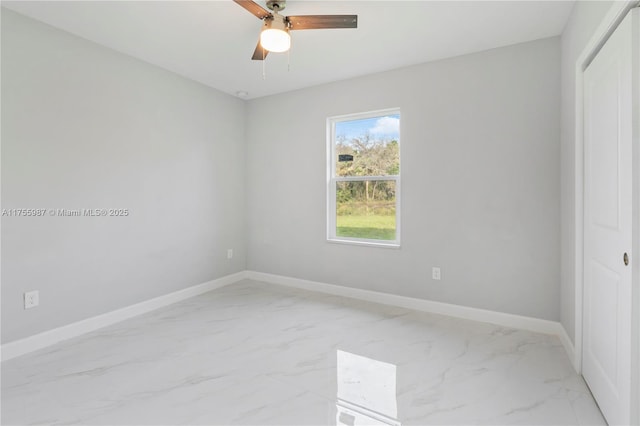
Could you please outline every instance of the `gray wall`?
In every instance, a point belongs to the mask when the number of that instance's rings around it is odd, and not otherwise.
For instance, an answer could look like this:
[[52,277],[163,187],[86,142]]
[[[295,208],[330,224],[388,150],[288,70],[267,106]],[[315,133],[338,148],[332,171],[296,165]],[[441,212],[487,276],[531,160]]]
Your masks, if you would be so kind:
[[[131,215],[125,218],[80,218],[74,217],[2,218],[2,343],[11,341],[248,268],[248,269],[554,320],[559,319],[559,241],[560,39],[552,38],[249,101],[242,101],[160,69],[3,9],[2,14],[2,208],[129,208]],[[328,116],[400,106],[402,113],[402,248],[397,250],[326,243],[325,121]],[[22,310],[22,292],[39,289],[42,306],[31,310]],[[441,266],[444,278],[439,283],[430,279],[430,266]],[[235,258],[226,260],[226,248],[235,248]]]
[[575,342],[575,264],[574,260],[575,242],[575,138],[575,71],[576,61],[589,40],[614,2],[608,1],[580,1],[575,3],[569,20],[562,35],[562,56],[561,73],[562,77],[561,142],[561,230],[561,322],[570,338]]
[[[7,342],[200,283],[244,269],[244,153],[245,102],[4,9],[2,13],[2,208],[129,208],[130,217],[84,218],[72,217],[2,218],[2,342]],[[22,292],[35,289],[40,291],[41,307],[23,311]],[[235,248],[235,257],[230,262],[226,258],[226,248]]]
[[[559,320],[560,242],[560,38],[551,38],[249,101],[247,136],[247,215],[248,269],[336,284],[554,320]],[[326,117],[335,115],[367,111],[392,107],[401,107],[402,247],[398,250],[326,243]],[[442,281],[431,281],[431,266],[442,267]]]

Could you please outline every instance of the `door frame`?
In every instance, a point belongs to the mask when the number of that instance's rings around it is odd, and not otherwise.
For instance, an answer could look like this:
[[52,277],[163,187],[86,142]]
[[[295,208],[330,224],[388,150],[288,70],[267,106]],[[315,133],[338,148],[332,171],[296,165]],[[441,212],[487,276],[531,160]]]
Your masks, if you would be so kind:
[[[577,59],[575,65],[575,104],[574,181],[575,200],[574,209],[574,273],[575,295],[575,319],[573,364],[578,373],[582,372],[583,299],[584,237],[584,98],[583,93],[584,71],[630,10],[640,4],[639,0],[627,0],[613,4]],[[632,228],[632,293],[632,360],[631,401],[640,399],[640,226],[640,118],[636,116],[633,126],[633,142]],[[636,407],[636,411],[631,413],[631,424],[640,424],[640,407]],[[640,88],[634,83],[634,103],[638,105]],[[638,69],[638,59],[635,58],[634,66]]]

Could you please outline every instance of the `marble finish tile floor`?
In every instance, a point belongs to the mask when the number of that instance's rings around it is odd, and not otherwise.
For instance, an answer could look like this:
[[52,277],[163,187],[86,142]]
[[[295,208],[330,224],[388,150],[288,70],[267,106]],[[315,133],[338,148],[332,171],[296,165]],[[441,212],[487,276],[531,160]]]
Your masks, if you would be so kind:
[[244,281],[3,363],[2,372],[2,425],[65,424],[100,425],[228,425],[497,425],[518,424],[541,425],[606,425],[584,381],[574,372],[557,337],[250,281]]

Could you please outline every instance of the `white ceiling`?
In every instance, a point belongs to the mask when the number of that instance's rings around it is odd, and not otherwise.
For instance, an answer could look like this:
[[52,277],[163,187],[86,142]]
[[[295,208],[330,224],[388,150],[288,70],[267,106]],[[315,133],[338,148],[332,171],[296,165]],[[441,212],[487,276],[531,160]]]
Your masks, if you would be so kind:
[[289,71],[287,54],[270,54],[265,62],[266,80],[263,80],[262,62],[250,60],[262,25],[258,19],[230,0],[208,1],[3,1],[2,6],[116,50],[139,58],[232,95],[240,91],[248,92],[247,98],[254,98],[343,79],[561,34],[572,7],[573,1],[340,1],[289,0],[284,15],[328,14],[355,14],[359,16],[358,29],[293,31]]

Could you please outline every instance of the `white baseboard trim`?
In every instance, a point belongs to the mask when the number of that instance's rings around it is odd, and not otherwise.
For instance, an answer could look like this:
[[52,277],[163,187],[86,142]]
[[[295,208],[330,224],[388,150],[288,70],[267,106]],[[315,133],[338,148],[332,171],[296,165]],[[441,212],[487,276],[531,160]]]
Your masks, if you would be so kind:
[[247,271],[246,278],[269,283],[357,299],[421,311],[494,324],[507,327],[531,331],[546,334],[556,335],[562,339],[559,334],[565,329],[558,322],[498,312],[433,301],[378,292],[312,281],[253,271]]
[[242,271],[113,311],[44,332],[22,339],[4,344],[0,348],[0,358],[5,361],[96,330],[192,297],[247,279],[361,300],[476,321],[485,322],[502,326],[558,336],[576,370],[574,347],[564,328],[560,323],[546,320],[457,305],[391,294],[324,283],[253,271]]
[[0,349],[2,362],[8,360],[84,334],[175,303],[245,279],[247,275],[245,271],[232,274],[197,285],[174,292],[103,314],[50,330],[19,340],[3,344]]
[[580,375],[580,369],[577,363],[577,360],[575,356],[575,349],[574,345],[571,340],[564,327],[559,323],[559,327],[558,336],[576,372]]

